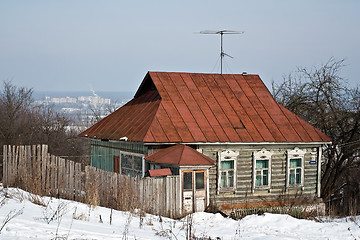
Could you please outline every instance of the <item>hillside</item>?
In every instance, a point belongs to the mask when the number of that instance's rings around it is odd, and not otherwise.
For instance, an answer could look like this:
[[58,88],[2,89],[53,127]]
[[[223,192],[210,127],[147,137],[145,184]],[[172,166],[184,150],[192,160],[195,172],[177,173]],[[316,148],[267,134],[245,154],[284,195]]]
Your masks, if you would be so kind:
[[[350,218],[334,219],[323,218],[317,221],[311,220],[301,220],[285,215],[276,214],[252,215],[238,221],[223,217],[219,214],[203,213],[196,213],[187,218],[176,220],[145,214],[116,211],[101,207],[91,207],[85,204],[66,200],[45,197],[41,198],[18,189],[4,189],[0,186],[0,229],[4,226],[0,233],[0,239],[4,240],[17,239],[125,239],[187,239],[186,234],[190,232],[199,239],[311,239],[360,239],[360,216]],[[20,213],[5,224],[6,216],[11,216]]]

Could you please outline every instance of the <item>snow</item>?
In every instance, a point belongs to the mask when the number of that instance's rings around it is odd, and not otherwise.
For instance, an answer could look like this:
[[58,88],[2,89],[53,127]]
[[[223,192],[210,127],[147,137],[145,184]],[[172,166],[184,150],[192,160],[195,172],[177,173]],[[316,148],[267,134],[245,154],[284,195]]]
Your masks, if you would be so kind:
[[[23,212],[6,223],[0,234],[0,239],[4,240],[23,239],[114,239],[186,239],[187,229],[191,225],[193,234],[199,239],[247,239],[255,240],[260,239],[278,240],[303,239],[360,239],[360,216],[337,219],[322,218],[318,221],[298,219],[282,214],[251,215],[237,221],[229,218],[225,218],[219,214],[203,213],[196,213],[187,218],[177,220],[146,214],[141,216],[139,211],[130,212],[112,211],[112,223],[110,224],[111,209],[100,207],[92,207],[85,204],[67,200],[36,196],[21,190],[12,188],[4,189],[0,188],[0,229],[4,220],[9,213],[13,214],[19,212]],[[35,198],[41,205],[33,204]]]

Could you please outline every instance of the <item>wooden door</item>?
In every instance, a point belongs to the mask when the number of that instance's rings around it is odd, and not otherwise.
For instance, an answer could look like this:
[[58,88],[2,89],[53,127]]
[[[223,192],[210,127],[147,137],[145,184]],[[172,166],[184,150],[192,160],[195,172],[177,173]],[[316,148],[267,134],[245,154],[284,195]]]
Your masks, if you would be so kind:
[[118,156],[114,156],[113,159],[113,171],[117,173],[120,173],[120,157]]
[[194,179],[195,177],[194,186],[194,202],[195,212],[201,212],[205,210],[206,206],[206,170],[197,170],[199,171],[194,171]]
[[183,194],[183,209],[184,213],[200,212],[205,210],[207,197],[206,174],[206,170],[186,170],[182,172]]

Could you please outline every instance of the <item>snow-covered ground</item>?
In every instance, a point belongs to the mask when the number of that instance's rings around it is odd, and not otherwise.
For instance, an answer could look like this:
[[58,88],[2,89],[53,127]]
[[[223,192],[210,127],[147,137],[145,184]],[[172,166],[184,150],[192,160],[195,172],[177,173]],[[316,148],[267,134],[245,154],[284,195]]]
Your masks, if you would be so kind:
[[[174,220],[147,214],[141,218],[140,213],[134,213],[115,211],[101,207],[94,208],[82,203],[60,199],[40,198],[18,189],[11,189],[5,190],[0,188],[0,228],[4,226],[0,233],[0,240],[29,239],[124,239],[185,239],[191,225],[191,233],[199,239],[313,239],[360,239],[360,215],[356,218],[329,219],[323,218],[322,222],[296,219],[288,215],[272,214],[266,213],[262,216],[252,215],[238,221],[223,217],[219,214],[201,213],[194,213],[192,217],[179,220]],[[7,216],[11,216],[19,214],[5,223]],[[34,204],[34,199],[43,205]]]

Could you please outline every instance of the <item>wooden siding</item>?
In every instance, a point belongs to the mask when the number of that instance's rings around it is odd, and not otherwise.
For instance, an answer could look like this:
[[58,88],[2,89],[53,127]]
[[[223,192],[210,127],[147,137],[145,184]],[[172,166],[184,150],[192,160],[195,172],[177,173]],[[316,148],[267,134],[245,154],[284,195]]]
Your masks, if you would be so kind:
[[[209,172],[210,196],[210,203],[219,206],[223,206],[223,208],[231,208],[253,206],[257,203],[261,206],[264,205],[274,205],[283,201],[294,201],[302,199],[308,199],[312,200],[317,198],[317,182],[318,174],[317,170],[318,166],[317,156],[317,152],[313,152],[314,146],[298,147],[302,150],[306,150],[304,157],[304,183],[303,187],[290,187],[286,190],[287,158],[287,151],[293,150],[295,146],[257,146],[229,146],[224,147],[219,146],[200,145],[199,147],[203,154],[211,158],[218,164],[218,152],[226,150],[239,151],[236,166],[236,187],[232,190],[223,191],[217,187],[218,171],[217,166],[212,167]],[[272,152],[271,165],[271,185],[270,189],[256,189],[252,192],[253,170],[253,153],[260,151],[263,147],[268,151]],[[316,164],[311,166],[309,162],[316,159]]]

